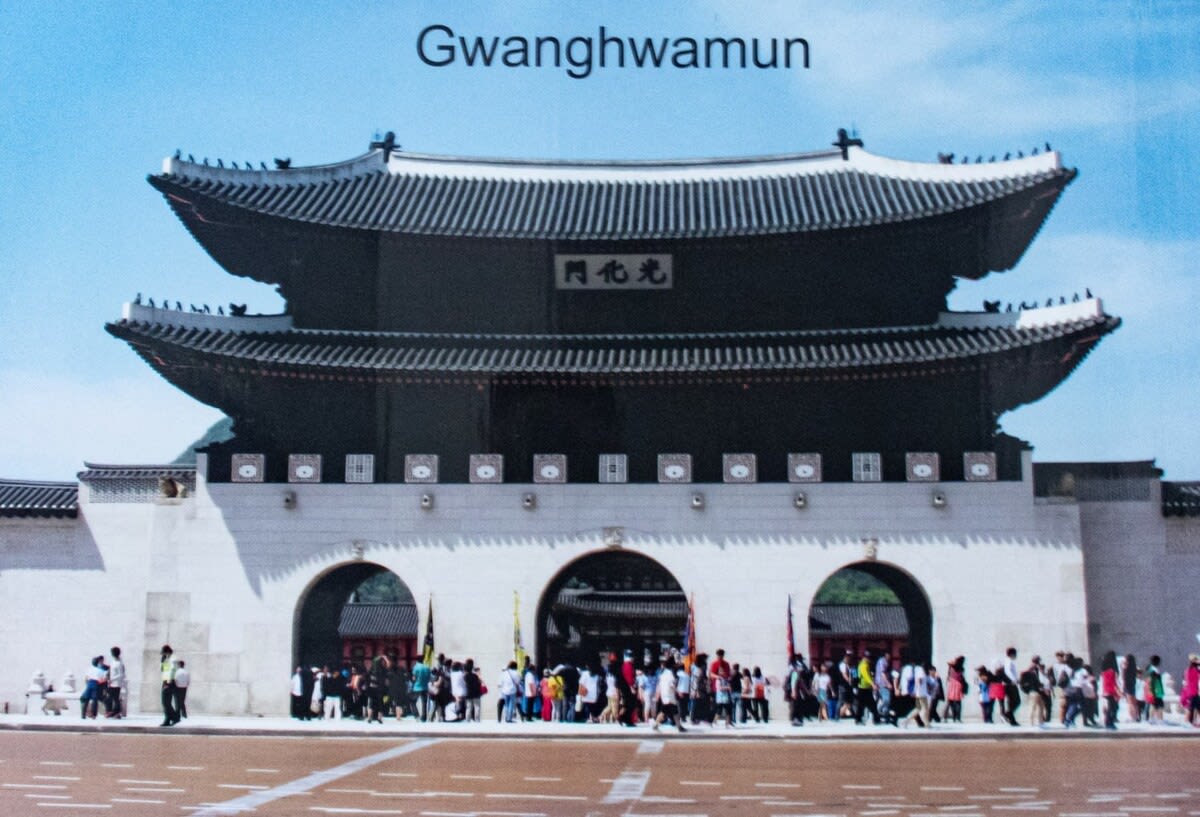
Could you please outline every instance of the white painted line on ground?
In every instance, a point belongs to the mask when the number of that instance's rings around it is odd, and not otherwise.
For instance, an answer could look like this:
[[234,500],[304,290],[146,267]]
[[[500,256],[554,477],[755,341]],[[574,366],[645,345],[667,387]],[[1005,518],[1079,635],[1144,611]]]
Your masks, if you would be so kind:
[[878,785],[848,784],[843,784],[841,788],[849,790],[881,790],[882,786]]
[[26,793],[22,796],[29,799],[52,799],[69,800],[74,798],[70,795],[62,795],[37,792],[39,793]]
[[1,785],[5,788],[20,788],[27,789],[50,790],[64,790],[68,786],[61,784],[29,784],[5,783]]
[[517,793],[489,793],[484,796],[489,799],[521,799],[540,800],[563,801],[586,801],[588,797],[577,795],[564,795]]
[[999,787],[998,791],[1002,792],[1017,793],[1036,793],[1040,790],[1038,788],[1022,787]]
[[102,763],[101,766],[105,768],[134,768],[134,764],[122,763]]
[[776,801],[782,799],[777,796],[763,795],[721,795],[720,800],[739,801]]
[[957,786],[921,786],[922,791],[958,792],[965,790],[965,787]]
[[40,761],[40,765],[49,766],[75,766],[74,762],[62,761]]
[[689,780],[680,780],[678,785],[689,786],[716,786],[718,787],[724,784],[720,781]]
[[1157,813],[1173,813],[1181,811],[1178,807],[1168,806],[1119,806],[1118,811],[1126,813],[1140,813],[1144,812]]
[[811,807],[815,805],[815,801],[771,801],[768,805],[772,807]]
[[370,797],[391,798],[425,798],[429,799],[441,797],[447,797],[470,798],[475,796],[474,793],[468,792],[446,791],[424,791],[402,792],[391,792],[369,791]]
[[237,790],[260,791],[265,790],[269,787],[264,785],[242,784],[235,784],[219,783],[218,788],[232,789]]
[[438,739],[420,739],[384,751],[353,760],[327,770],[317,772],[264,791],[258,791],[212,807],[205,807],[195,813],[204,817],[216,817],[249,809],[322,786],[375,765],[422,749],[437,743]]
[[145,785],[152,785],[167,786],[171,785],[171,781],[157,780],[124,779],[118,779],[118,783],[124,784]]
[[47,780],[70,781],[78,781],[82,779],[77,776],[62,776],[40,775],[33,775],[31,779],[38,780]]
[[896,809],[882,809],[878,810],[870,810],[858,812],[863,817],[878,817],[881,815],[893,815],[901,813]]
[[639,743],[636,754],[641,755],[653,755],[660,754],[665,746],[665,742],[661,740],[644,740]]
[[560,777],[534,776],[527,776],[522,779],[528,782],[561,782],[562,778]]
[[162,800],[143,799],[123,798],[111,798],[111,802],[115,803],[130,804],[165,804],[166,801]]
[[[610,804],[634,801],[642,797],[650,779],[650,773],[647,769],[638,771],[623,771],[612,784],[602,803]],[[643,741],[639,746],[638,753],[642,753],[642,747],[646,746],[648,742]]]
[[271,774],[275,774],[279,773],[279,769],[261,768],[247,768],[246,771],[248,773]]
[[759,788],[770,788],[793,789],[800,789],[802,784],[794,783],[755,782],[755,786]]
[[[194,771],[201,771],[206,768],[202,766],[167,766],[166,768],[169,770]],[[103,765],[109,765],[108,763]]]
[[328,793],[351,794],[363,794],[370,795],[375,793],[375,790],[371,789],[355,788],[329,788],[325,790]]
[[451,774],[450,779],[473,780],[490,780],[494,779],[492,775],[479,775],[457,774]]
[[400,778],[414,778],[419,775],[416,773],[386,772],[380,772],[379,777]]
[[35,804],[39,807],[48,808],[94,809],[111,809],[113,805],[109,804],[57,803],[45,802],[39,802]]
[[1050,809],[1050,803],[1048,802],[1030,803],[1006,804],[1000,804],[992,806],[992,809],[998,811],[1006,810],[1021,811],[1045,811]]
[[981,794],[979,795],[968,795],[968,799],[975,800],[1007,800],[1020,799],[1026,795],[1012,794]]
[[653,804],[694,804],[696,801],[690,798],[677,798],[665,796],[650,796],[644,795],[638,799],[638,803]]
[[182,793],[187,791],[183,788],[145,787],[124,787],[123,791],[134,793],[160,794],[171,793]]

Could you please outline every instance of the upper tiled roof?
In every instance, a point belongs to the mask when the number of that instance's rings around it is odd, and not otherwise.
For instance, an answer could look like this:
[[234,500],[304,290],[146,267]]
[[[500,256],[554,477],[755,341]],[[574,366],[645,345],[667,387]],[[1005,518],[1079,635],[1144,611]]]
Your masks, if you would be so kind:
[[172,157],[164,161],[163,173],[149,179],[185,218],[204,200],[274,217],[330,226],[426,235],[572,240],[717,237],[800,232],[867,226],[924,218],[967,209],[1052,184],[1043,192],[1054,198],[1076,171],[1062,167],[1057,151],[1006,162],[955,165],[893,161],[852,146],[844,159],[840,151],[731,159],[630,162],[546,162],[448,157],[376,150],[348,162],[318,167],[275,170],[216,168]]
[[379,637],[416,636],[418,627],[418,615],[416,605],[412,603],[349,603],[342,608],[338,626],[338,637]]
[[52,482],[0,479],[0,517],[76,517],[78,510],[78,485],[73,482]]
[[366,378],[442,375],[476,377],[520,375],[625,377],[651,374],[774,373],[904,366],[961,360],[1034,347],[1071,336],[1086,346],[1119,325],[1119,320],[1105,314],[1098,299],[1080,304],[1043,324],[1027,319],[1023,313],[981,316],[978,322],[864,329],[644,335],[498,335],[387,333],[300,329],[257,333],[125,320],[106,326],[111,333],[130,342],[154,365],[161,367],[166,352],[207,359],[222,365]]

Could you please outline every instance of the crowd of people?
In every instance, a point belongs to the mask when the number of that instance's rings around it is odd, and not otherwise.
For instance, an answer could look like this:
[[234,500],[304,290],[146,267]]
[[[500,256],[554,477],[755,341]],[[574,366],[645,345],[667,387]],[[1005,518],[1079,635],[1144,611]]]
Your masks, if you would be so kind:
[[[885,652],[845,653],[840,660],[809,662],[797,654],[780,677],[727,661],[723,650],[686,658],[672,651],[638,667],[631,651],[576,666],[568,661],[538,669],[529,657],[508,663],[495,678],[495,718],[500,721],[533,721],[666,725],[685,732],[685,724],[735,725],[769,721],[771,690],[780,686],[791,725],[800,726],[809,721],[846,721],[922,728],[942,722],[963,722],[964,704],[977,703],[982,722],[1020,725],[1019,715],[1032,727],[1055,722],[1069,728],[1079,725],[1116,729],[1120,713],[1126,721],[1164,722],[1164,685],[1160,657],[1153,656],[1141,667],[1133,655],[1104,654],[1097,670],[1084,659],[1061,650],[1049,664],[1037,656],[1021,663],[1014,647],[1003,656],[969,670],[964,656],[948,662],[943,672],[901,650],[897,661]],[[299,668],[292,675],[292,716],[299,719],[346,717],[380,723],[386,718],[474,722],[483,719],[483,697],[489,690],[482,671],[472,659],[456,660],[440,654],[434,661],[403,666],[386,656],[375,656],[368,664]],[[1200,727],[1200,656],[1192,654],[1183,676],[1180,700],[1190,724]]]

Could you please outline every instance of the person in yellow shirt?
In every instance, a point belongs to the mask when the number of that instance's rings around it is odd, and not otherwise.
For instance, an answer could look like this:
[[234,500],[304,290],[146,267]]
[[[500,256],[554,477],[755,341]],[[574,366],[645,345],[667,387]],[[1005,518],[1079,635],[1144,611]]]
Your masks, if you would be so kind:
[[855,684],[856,707],[855,716],[855,723],[862,725],[867,712],[871,713],[873,723],[878,724],[879,718],[874,695],[874,683],[872,679],[872,669],[870,659],[870,650],[865,650],[856,668],[857,680]]

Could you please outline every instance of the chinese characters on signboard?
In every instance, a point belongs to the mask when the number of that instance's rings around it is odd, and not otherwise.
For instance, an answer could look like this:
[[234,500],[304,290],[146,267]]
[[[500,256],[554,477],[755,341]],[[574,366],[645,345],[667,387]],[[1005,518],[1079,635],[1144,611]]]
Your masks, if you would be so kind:
[[673,285],[672,255],[668,254],[625,255],[583,254],[576,255],[556,254],[554,260],[556,288],[577,290],[670,289]]

